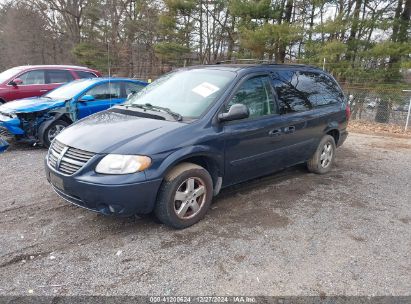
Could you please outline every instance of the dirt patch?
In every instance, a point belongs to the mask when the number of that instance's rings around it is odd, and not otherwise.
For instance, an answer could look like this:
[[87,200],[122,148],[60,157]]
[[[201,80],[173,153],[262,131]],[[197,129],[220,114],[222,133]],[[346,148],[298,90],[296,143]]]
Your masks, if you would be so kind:
[[356,200],[350,203],[350,205],[351,207],[364,209],[365,208],[368,206],[363,202]]
[[385,142],[383,143],[373,143],[369,144],[369,146],[374,148],[389,149],[411,149],[411,144],[398,142]]
[[398,220],[405,224],[409,224],[411,222],[411,218],[401,218]]
[[354,132],[363,134],[374,135],[384,135],[399,138],[411,138],[411,125],[408,129],[405,133],[405,121],[403,126],[399,126],[399,125],[371,122],[359,120],[350,120],[348,128],[349,132]]
[[350,238],[358,242],[366,242],[366,239],[362,237],[351,235],[350,234]]
[[253,210],[254,211],[248,210],[244,210],[244,212],[240,212],[229,216],[229,218],[233,223],[240,221],[243,227],[253,228],[257,227],[268,228],[281,228],[286,226],[291,222],[288,218],[277,213],[262,209],[257,211]]

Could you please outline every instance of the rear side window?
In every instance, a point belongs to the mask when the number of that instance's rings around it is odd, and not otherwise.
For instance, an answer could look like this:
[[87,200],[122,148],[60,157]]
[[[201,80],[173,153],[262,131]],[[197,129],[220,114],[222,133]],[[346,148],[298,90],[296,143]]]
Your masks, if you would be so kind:
[[311,78],[301,74],[299,72],[287,71],[282,71],[274,73],[274,86],[281,106],[285,111],[286,113],[295,112],[299,112],[306,111],[312,108],[312,105],[309,99],[309,94],[310,88],[315,81]]
[[95,78],[97,77],[94,73],[85,71],[76,71],[75,73],[77,74],[79,78],[83,79],[84,78]]
[[30,71],[23,74],[18,77],[19,78],[22,80],[22,85],[28,85],[45,84],[45,71],[43,70],[32,70],[34,71]]
[[250,118],[254,118],[277,113],[276,102],[275,104],[273,97],[273,93],[270,84],[270,80],[268,76],[258,76],[249,79],[243,82],[240,87],[227,105],[225,111],[226,113],[232,105],[237,104],[243,104],[247,106],[250,112]]
[[70,72],[66,70],[47,70],[47,83],[65,83],[73,80],[74,79]]
[[130,94],[134,94],[140,91],[144,86],[139,84],[128,82],[126,82],[125,85],[125,93],[127,97]]

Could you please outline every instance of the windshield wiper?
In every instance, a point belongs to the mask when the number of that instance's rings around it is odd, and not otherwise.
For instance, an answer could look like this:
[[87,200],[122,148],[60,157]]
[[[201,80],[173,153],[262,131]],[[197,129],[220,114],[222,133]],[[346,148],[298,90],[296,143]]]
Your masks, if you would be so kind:
[[171,111],[170,109],[165,107],[155,106],[149,103],[144,103],[146,104],[129,104],[133,107],[141,108],[144,109],[161,111],[165,112],[173,117],[177,121],[181,121],[183,118],[181,114]]

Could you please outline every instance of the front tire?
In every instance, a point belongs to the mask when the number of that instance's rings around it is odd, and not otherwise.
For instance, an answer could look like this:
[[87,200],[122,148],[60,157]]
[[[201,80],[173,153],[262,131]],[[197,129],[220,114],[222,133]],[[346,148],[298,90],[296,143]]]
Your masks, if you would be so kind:
[[307,163],[307,167],[309,171],[318,174],[323,174],[328,173],[331,169],[334,162],[335,161],[336,147],[335,141],[333,137],[329,135],[325,135],[321,140],[319,144],[315,153]]
[[46,148],[50,148],[51,143],[58,134],[69,125],[66,121],[61,120],[57,120],[52,123],[44,130],[43,138],[43,144]]
[[181,163],[172,169],[166,176],[162,185],[161,185],[154,212],[158,219],[164,224],[177,229],[182,229],[190,226],[201,220],[205,215],[211,203],[213,194],[213,183],[210,174],[203,167],[190,163]]

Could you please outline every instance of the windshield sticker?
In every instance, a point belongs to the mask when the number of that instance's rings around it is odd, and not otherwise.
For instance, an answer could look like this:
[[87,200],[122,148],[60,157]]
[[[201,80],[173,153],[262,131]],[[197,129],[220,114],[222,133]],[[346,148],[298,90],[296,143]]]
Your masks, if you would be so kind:
[[192,89],[193,92],[202,96],[203,97],[207,97],[216,92],[219,90],[220,90],[220,88],[212,84],[207,82],[204,82]]

